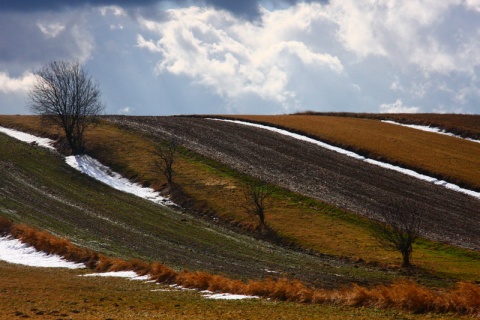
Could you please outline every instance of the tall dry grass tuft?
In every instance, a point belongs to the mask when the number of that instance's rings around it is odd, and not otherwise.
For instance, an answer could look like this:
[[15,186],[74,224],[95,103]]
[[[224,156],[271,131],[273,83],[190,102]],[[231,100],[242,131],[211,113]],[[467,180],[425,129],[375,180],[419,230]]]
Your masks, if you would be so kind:
[[305,285],[298,281],[293,281],[283,278],[278,280],[268,279],[257,281],[249,281],[246,286],[244,293],[247,294],[271,298],[272,299],[286,301],[305,302],[312,302],[314,293],[314,291],[306,287]]
[[356,285],[349,289],[326,291],[315,292],[313,302],[330,302],[355,306],[370,306],[378,308],[399,309],[406,310],[415,313],[419,313],[434,312],[438,313],[453,312],[460,314],[467,314],[480,315],[480,286],[475,284],[467,283],[459,283],[455,289],[444,291],[438,291],[424,287],[410,281],[404,281],[388,286],[379,286],[372,288],[367,288]]
[[158,262],[153,262],[150,266],[150,270],[149,272],[151,279],[156,281],[157,282],[162,283],[171,284],[175,283],[175,281],[178,275],[178,273],[172,269]]
[[0,235],[7,235],[11,233],[12,224],[13,224],[11,220],[8,219],[1,216],[0,217]]
[[229,278],[219,275],[214,275],[204,272],[194,272],[184,271],[178,275],[176,279],[177,284],[187,288],[194,288],[202,290],[208,290],[213,292],[234,293],[243,293],[245,285],[242,281]]
[[480,285],[469,283],[461,282],[457,284],[457,288],[448,292],[443,295],[442,304],[441,308],[437,308],[437,312],[454,312],[466,314],[475,314],[480,316]]

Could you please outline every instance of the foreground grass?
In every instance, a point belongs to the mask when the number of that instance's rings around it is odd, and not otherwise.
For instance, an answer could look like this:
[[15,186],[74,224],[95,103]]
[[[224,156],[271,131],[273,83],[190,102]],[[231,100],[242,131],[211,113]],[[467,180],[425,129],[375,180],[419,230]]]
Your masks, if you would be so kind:
[[[369,265],[391,271],[384,274],[388,277],[398,278],[409,277],[428,285],[439,286],[448,286],[459,280],[466,281],[477,280],[480,267],[480,258],[478,253],[458,249],[428,241],[424,241],[414,249],[413,261],[422,271],[411,275],[402,275],[395,266],[400,264],[400,257],[376,246],[369,232],[371,224],[369,220],[316,201],[279,189],[275,189],[274,203],[267,214],[267,223],[285,239],[300,247],[311,249],[338,257],[346,257],[353,261],[366,261],[367,265],[361,262],[357,266],[355,274],[369,278],[371,271]],[[195,208],[207,214],[214,214],[227,221],[247,227],[256,224],[242,211],[243,200],[241,186],[248,178],[215,162],[192,153],[183,149],[175,166],[177,182],[199,205]],[[90,152],[104,163],[138,181],[160,189],[164,183],[161,176],[151,170],[151,155],[152,145],[140,135],[130,132],[126,132],[112,125],[102,124],[88,134],[89,148]],[[42,132],[36,117],[0,117],[0,123],[15,125],[27,130]],[[351,270],[338,270],[346,274],[351,274]],[[55,136],[55,132],[46,132],[42,133]]]
[[468,319],[457,315],[416,315],[404,312],[367,308],[359,308],[326,304],[312,305],[262,300],[223,301],[206,299],[196,292],[188,291],[171,291],[166,287],[157,284],[113,278],[95,277],[80,277],[85,271],[45,268],[35,268],[9,264],[0,261],[0,318],[5,319],[29,318],[75,319],[246,319],[393,319]]
[[10,234],[24,242],[32,245],[38,250],[58,254],[71,261],[78,262],[84,262],[87,267],[96,271],[119,271],[132,270],[141,275],[147,275],[155,282],[165,284],[175,284],[185,288],[218,292],[244,294],[281,301],[321,304],[327,303],[360,307],[379,307],[385,309],[405,310],[416,313],[433,312],[441,313],[454,312],[458,314],[464,314],[477,315],[480,307],[480,287],[476,285],[467,283],[459,283],[456,288],[446,291],[432,290],[418,285],[412,282],[399,282],[386,286],[377,286],[369,288],[355,285],[351,288],[337,289],[321,289],[310,288],[298,281],[285,279],[272,279],[241,281],[217,275],[210,274],[203,272],[191,272],[187,271],[177,272],[170,268],[157,262],[149,263],[138,260],[124,260],[116,258],[109,258],[87,249],[76,246],[70,242],[47,233],[26,226],[14,224],[3,218],[0,221],[0,233]]
[[386,162],[396,164],[455,183],[465,187],[480,190],[480,144],[452,137],[422,131],[381,122],[376,120],[362,118],[306,115],[284,115],[280,116],[235,116],[235,118],[265,123],[295,130],[318,138],[323,141],[352,150],[376,159],[380,159]]

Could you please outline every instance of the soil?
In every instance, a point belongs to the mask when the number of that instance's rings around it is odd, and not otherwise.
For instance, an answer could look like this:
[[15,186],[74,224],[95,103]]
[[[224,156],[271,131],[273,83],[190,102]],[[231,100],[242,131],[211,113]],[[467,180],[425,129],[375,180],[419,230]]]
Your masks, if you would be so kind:
[[395,199],[400,202],[423,206],[422,217],[423,224],[422,235],[428,238],[470,249],[480,252],[480,200],[454,191],[348,157],[299,140],[262,129],[227,122],[191,117],[138,117],[112,116],[107,119],[123,126],[149,134],[159,139],[175,137],[186,147],[223,163],[239,171],[299,193],[374,219],[380,219],[382,210],[385,210],[386,200]]

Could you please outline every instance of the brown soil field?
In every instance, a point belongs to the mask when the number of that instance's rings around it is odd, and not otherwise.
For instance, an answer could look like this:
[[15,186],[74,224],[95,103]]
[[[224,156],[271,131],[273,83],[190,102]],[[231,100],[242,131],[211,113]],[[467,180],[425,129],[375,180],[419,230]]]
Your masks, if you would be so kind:
[[288,115],[284,116],[240,116],[236,118],[268,124],[292,130],[320,140],[361,154],[379,160],[398,165],[475,190],[480,190],[480,144],[462,139],[413,129],[364,118],[303,115]]
[[429,238],[467,248],[480,250],[480,218],[480,200],[394,172],[358,161],[307,143],[264,130],[230,123],[199,118],[183,117],[111,117],[110,120],[132,129],[142,131],[161,139],[174,136],[180,139],[186,147],[206,156],[220,161],[237,170],[297,192],[372,218],[378,218],[385,198],[393,198],[427,204],[423,216],[424,224],[423,235]]
[[480,139],[480,115],[464,114],[434,114],[430,113],[426,114],[379,114],[357,113],[322,113],[309,112],[305,113],[299,113],[299,115],[329,116],[373,119],[380,120],[390,120],[406,124],[415,124],[436,127],[440,128],[448,132],[467,138]]

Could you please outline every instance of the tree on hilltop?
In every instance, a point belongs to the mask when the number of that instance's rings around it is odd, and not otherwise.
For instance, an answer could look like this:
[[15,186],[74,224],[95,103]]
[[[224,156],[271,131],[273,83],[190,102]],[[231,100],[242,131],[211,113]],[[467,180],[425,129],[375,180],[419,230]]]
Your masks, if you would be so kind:
[[84,140],[84,133],[87,128],[95,122],[100,114],[105,108],[100,99],[101,94],[97,83],[86,73],[78,62],[53,61],[34,73],[35,77],[35,81],[29,95],[31,104],[30,108],[33,113],[40,115],[45,119],[62,129],[73,154],[79,154],[84,153],[85,149]]

